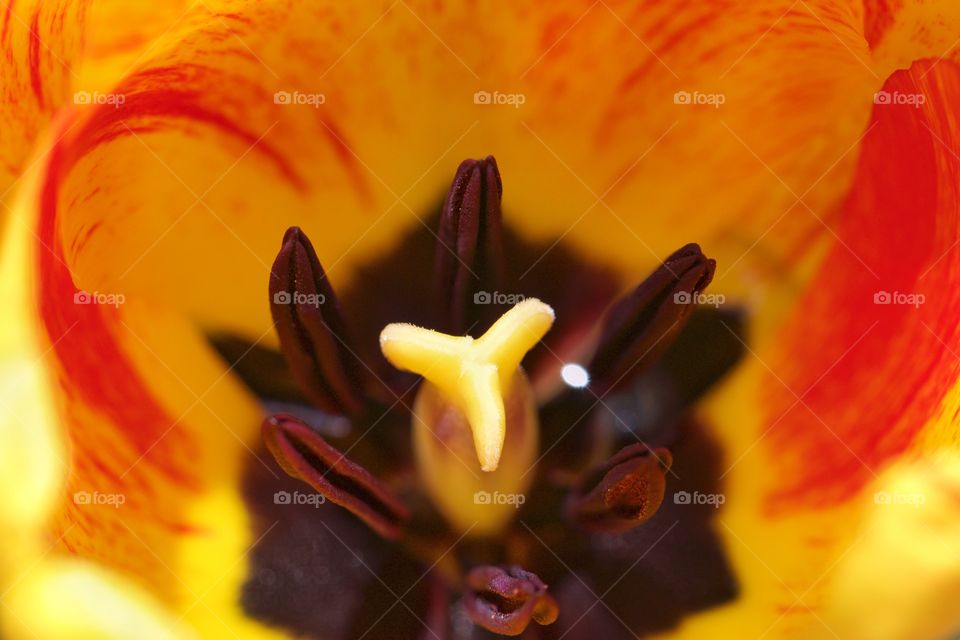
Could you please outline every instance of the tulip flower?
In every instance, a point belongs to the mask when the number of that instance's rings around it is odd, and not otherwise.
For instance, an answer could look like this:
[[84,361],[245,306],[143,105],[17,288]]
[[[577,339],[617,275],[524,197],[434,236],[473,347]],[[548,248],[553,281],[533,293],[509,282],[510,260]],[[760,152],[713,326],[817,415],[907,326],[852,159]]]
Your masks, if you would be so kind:
[[0,509],[0,636],[14,638],[340,638],[583,637],[939,639],[960,633],[960,456],[957,452],[959,135],[952,107],[960,97],[960,10],[950,2],[769,2],[355,3],[208,0],[155,3],[11,0],[0,14],[4,134],[0,139],[0,286],[5,316],[0,338]]

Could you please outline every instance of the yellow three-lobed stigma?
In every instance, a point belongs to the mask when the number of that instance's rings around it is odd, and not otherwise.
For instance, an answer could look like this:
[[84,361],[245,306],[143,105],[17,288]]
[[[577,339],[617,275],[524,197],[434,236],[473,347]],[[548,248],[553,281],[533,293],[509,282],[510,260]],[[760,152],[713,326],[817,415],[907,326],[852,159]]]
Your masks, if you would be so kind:
[[520,302],[498,319],[483,336],[477,339],[466,336],[453,336],[408,324],[399,323],[386,326],[380,334],[380,344],[385,357],[395,366],[418,374],[437,387],[447,399],[463,412],[471,428],[478,458],[482,471],[494,471],[498,466],[506,433],[504,395],[525,354],[538,343],[552,325],[555,316],[552,307],[532,298]]

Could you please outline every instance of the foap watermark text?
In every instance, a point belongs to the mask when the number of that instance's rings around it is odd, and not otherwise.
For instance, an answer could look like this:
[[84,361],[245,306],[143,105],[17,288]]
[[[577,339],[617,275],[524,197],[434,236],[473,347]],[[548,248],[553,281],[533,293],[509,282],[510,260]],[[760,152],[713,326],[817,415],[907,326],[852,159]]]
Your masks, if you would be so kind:
[[693,92],[681,90],[674,93],[673,98],[674,105],[698,105],[711,106],[717,109],[726,102],[726,96],[722,93],[710,93],[698,91]]
[[680,505],[709,505],[718,508],[725,503],[726,499],[725,495],[721,493],[704,493],[697,491],[692,492],[684,491],[679,491],[674,493],[674,503]]
[[78,491],[73,494],[73,503],[79,506],[109,506],[117,508],[126,503],[126,496],[121,493],[105,493],[97,491]]
[[926,96],[921,93],[909,93],[897,91],[887,92],[889,91],[880,91],[874,94],[873,102],[877,105],[906,105],[918,108],[926,102]]
[[274,294],[273,298],[274,304],[294,304],[318,307],[325,303],[325,298],[324,294],[316,293],[304,293],[293,291],[279,291]]
[[489,292],[485,291],[479,291],[474,294],[473,303],[479,305],[486,305],[490,304],[503,305],[514,305],[525,300],[524,294],[507,293],[496,291]]
[[874,504],[886,506],[889,505],[904,505],[918,508],[926,503],[926,496],[922,493],[908,493],[884,491],[879,491],[874,494]]
[[276,91],[273,97],[274,104],[281,105],[306,106],[310,106],[314,108],[318,108],[326,102],[326,96],[322,93],[311,93],[296,91]]
[[887,291],[878,291],[874,293],[873,300],[874,304],[879,305],[900,305],[913,306],[916,308],[925,303],[925,295],[921,293],[908,293],[896,291],[891,292]]
[[526,502],[526,496],[521,493],[504,493],[497,491],[492,492],[486,491],[478,491],[474,493],[474,504],[481,505],[511,505],[518,509]]
[[291,492],[282,490],[274,493],[274,504],[281,505],[292,505],[296,506],[303,505],[308,505],[317,508],[321,505],[326,503],[326,497],[321,494],[315,493],[306,493],[298,490]]
[[121,293],[117,293],[89,292],[81,290],[74,293],[73,300],[74,304],[83,305],[106,305],[118,307],[125,303],[125,295]]
[[473,93],[473,102],[477,105],[510,106],[517,108],[526,103],[526,96],[522,93],[508,93],[496,91],[491,92],[482,90]]
[[74,104],[79,105],[110,105],[115,108],[119,108],[126,102],[126,98],[125,94],[105,93],[97,91],[92,92],[86,91],[79,91],[74,93],[73,100]]
[[727,301],[723,294],[708,294],[700,292],[678,292],[674,294],[674,302],[677,304],[694,304],[718,307],[722,305]]

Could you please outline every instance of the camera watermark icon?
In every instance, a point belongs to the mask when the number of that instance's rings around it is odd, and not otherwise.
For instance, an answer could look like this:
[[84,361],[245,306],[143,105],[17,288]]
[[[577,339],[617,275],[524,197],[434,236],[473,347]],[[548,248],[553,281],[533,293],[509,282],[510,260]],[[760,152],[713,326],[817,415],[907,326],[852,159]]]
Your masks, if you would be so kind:
[[327,101],[324,93],[306,93],[298,91],[288,92],[290,91],[278,91],[274,93],[273,100],[274,104],[280,105],[311,106],[317,109]]
[[302,505],[308,505],[317,508],[326,503],[326,497],[321,494],[315,493],[303,493],[298,490],[291,493],[287,491],[282,490],[274,493],[273,500],[276,505],[291,505],[295,506]]
[[879,305],[904,305],[913,306],[916,308],[925,303],[925,295],[920,293],[905,293],[897,291],[892,292],[884,291],[878,291],[874,293],[873,300],[874,304]]
[[118,108],[126,102],[126,98],[125,94],[105,93],[97,91],[92,92],[86,91],[79,91],[74,93],[73,98],[74,105],[111,105],[115,108]]
[[515,305],[527,298],[522,294],[505,293],[497,291],[490,292],[486,291],[479,291],[474,294],[473,300],[474,304],[481,305],[495,304],[500,305]]
[[708,93],[697,91],[690,92],[682,90],[674,93],[673,98],[674,104],[681,105],[701,105],[712,106],[717,109],[726,102],[726,96],[722,93]]
[[717,308],[726,303],[726,297],[722,294],[707,294],[700,292],[678,292],[674,294],[674,302],[677,304],[693,304],[711,306]]
[[926,496],[922,493],[907,493],[883,491],[874,492],[873,500],[874,504],[886,506],[891,505],[906,505],[918,508],[926,503]]
[[325,303],[325,295],[317,293],[306,294],[294,291],[279,291],[274,294],[273,298],[274,304],[293,304],[318,307]]
[[511,505],[518,509],[525,503],[526,499],[525,494],[519,493],[502,493],[498,491],[491,492],[482,490],[474,493],[473,500],[476,505]]
[[721,493],[702,493],[698,491],[691,492],[685,491],[679,491],[674,493],[674,503],[680,505],[709,505],[718,508],[725,503],[726,499],[725,495]]
[[125,303],[125,295],[121,293],[112,293],[90,292],[81,290],[74,293],[73,300],[74,304],[83,305],[108,305],[118,307]]
[[526,103],[526,96],[522,93],[505,93],[497,91],[492,92],[480,90],[473,94],[473,102],[477,105],[511,106],[518,108]]
[[879,105],[906,105],[918,108],[926,102],[926,96],[922,93],[906,93],[898,91],[889,92],[887,91],[879,91],[874,94],[873,99],[874,104]]
[[126,496],[121,493],[104,493],[97,491],[92,492],[86,491],[78,491],[73,494],[73,503],[80,506],[110,506],[117,508],[126,503]]

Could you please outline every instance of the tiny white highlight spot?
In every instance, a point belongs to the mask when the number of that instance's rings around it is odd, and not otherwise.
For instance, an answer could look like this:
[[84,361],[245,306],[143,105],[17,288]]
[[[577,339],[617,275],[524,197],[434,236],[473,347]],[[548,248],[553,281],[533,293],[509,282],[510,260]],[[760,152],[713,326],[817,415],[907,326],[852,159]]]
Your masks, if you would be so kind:
[[568,386],[575,388],[585,388],[589,383],[589,375],[586,369],[581,365],[573,363],[568,363],[563,366],[560,373],[563,380]]

